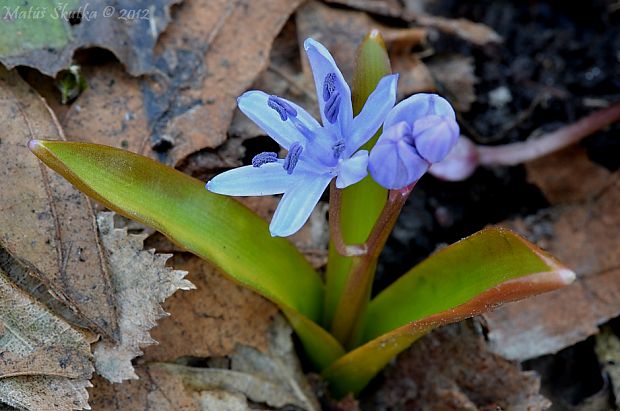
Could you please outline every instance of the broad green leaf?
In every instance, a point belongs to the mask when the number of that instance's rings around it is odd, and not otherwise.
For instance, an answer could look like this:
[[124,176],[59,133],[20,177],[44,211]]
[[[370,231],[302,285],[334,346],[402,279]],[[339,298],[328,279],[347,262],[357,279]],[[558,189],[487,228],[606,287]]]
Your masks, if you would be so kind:
[[341,344],[328,332],[317,324],[297,312],[283,308],[284,313],[299,337],[305,352],[309,359],[317,370],[324,370],[345,354],[345,351]]
[[[343,189],[340,215],[342,236],[348,244],[361,243],[365,242],[382,210],[387,198],[387,190],[376,183],[371,177],[367,176],[363,181]],[[381,34],[377,31],[373,31],[366,37],[358,50],[355,73],[353,81],[352,94],[354,114],[358,114],[369,96],[374,90],[381,78],[391,73],[389,58]],[[330,243],[328,264],[326,276],[326,297],[325,324],[331,324],[337,305],[346,282],[352,259],[339,254],[332,243]],[[361,148],[369,151],[376,142],[380,132]]]
[[321,317],[324,288],[319,276],[293,245],[285,239],[270,237],[266,222],[232,198],[207,192],[202,182],[145,157],[115,148],[87,143],[48,141],[37,141],[30,144],[32,151],[50,167],[61,174],[79,189],[111,209],[154,228],[184,248],[209,261],[242,285],[254,290],[281,306],[297,311],[315,322]]
[[438,252],[415,267],[375,298],[369,305],[365,337],[372,340],[342,357],[323,372],[323,376],[329,381],[332,392],[337,396],[343,396],[350,392],[356,394],[396,355],[405,349],[414,341],[435,327],[467,318],[491,310],[506,302],[513,301],[568,285],[575,279],[574,273],[562,266],[546,253],[509,230],[497,228],[489,228],[481,231]]

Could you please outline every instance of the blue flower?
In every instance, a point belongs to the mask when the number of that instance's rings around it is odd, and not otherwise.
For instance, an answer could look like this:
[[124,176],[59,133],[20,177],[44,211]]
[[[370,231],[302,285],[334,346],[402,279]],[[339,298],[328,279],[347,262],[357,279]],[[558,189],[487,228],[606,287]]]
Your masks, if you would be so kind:
[[320,109],[322,126],[302,108],[285,99],[254,90],[244,93],[238,100],[239,109],[289,153],[282,160],[273,152],[261,153],[254,157],[251,165],[230,170],[215,177],[207,183],[207,189],[215,193],[237,196],[255,196],[284,194],[271,221],[270,230],[272,236],[289,236],[298,231],[307,220],[331,180],[336,177],[336,187],[343,188],[358,182],[367,175],[368,152],[364,150],[358,151],[378,130],[395,103],[397,75],[383,77],[361,111],[355,118],[352,111],[351,92],[333,58],[324,46],[311,39],[307,39],[304,45],[313,73]]
[[406,99],[395,106],[386,117],[382,134],[370,153],[369,162],[369,170],[373,178],[381,185],[389,189],[401,189],[415,182],[427,172],[431,164],[439,162],[444,159],[457,142],[459,135],[459,129],[454,111],[448,102],[438,95],[420,93]]

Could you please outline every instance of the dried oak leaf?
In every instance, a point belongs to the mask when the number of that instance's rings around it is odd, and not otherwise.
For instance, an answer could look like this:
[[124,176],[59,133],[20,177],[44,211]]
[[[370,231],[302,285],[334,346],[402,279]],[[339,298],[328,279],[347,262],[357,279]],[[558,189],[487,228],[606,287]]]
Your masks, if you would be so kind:
[[104,0],[51,0],[43,3],[28,4],[28,2],[12,1],[3,7],[2,24],[0,28],[0,62],[9,68],[21,65],[33,67],[45,74],[54,77],[60,70],[69,68],[75,50],[87,47],[102,47],[114,53],[132,75],[139,75],[156,71],[154,50],[158,37],[166,28],[170,20],[170,6],[183,0],[115,0],[111,2]]
[[[299,40],[303,41],[306,37],[311,37],[323,43],[334,56],[345,78],[352,79],[354,68],[356,50],[368,32],[373,29],[379,29],[383,35],[391,57],[393,71],[400,73],[399,86],[399,92],[406,95],[422,91],[432,91],[434,87],[434,82],[428,70],[422,61],[410,52],[410,48],[424,43],[426,39],[426,29],[412,28],[405,29],[388,27],[373,20],[364,12],[336,9],[316,1],[308,1],[296,12],[296,18]],[[304,60],[303,66],[308,84],[312,84],[312,77],[308,62]]]
[[[598,325],[620,314],[620,254],[617,249],[620,242],[620,213],[617,206],[620,202],[620,176],[618,172],[613,173],[591,163],[583,149],[573,148],[527,165],[528,178],[540,185],[546,195],[557,204],[532,216],[507,222],[508,225],[550,252],[577,273],[578,279],[576,283],[567,288],[512,304],[491,313],[485,314],[490,331],[489,338],[494,350],[507,358],[523,360],[559,351],[598,332]],[[571,181],[557,180],[557,176],[570,176]],[[559,193],[559,186],[568,191]],[[581,174],[576,170],[591,170]]]
[[[97,331],[111,338],[117,337],[118,330],[114,296],[95,226],[95,218],[90,201],[62,177],[50,171],[34,157],[27,147],[27,143],[31,138],[64,139],[62,131],[42,99],[14,72],[0,68],[0,114],[3,127],[0,146],[2,150],[3,160],[0,166],[0,264],[14,280],[40,296],[47,293],[47,289],[66,304],[71,307]],[[31,275],[37,276],[38,281],[26,279]],[[45,286],[40,288],[39,281]]]
[[493,411],[498,410],[533,411],[546,409],[552,404],[539,393],[540,385],[539,377],[533,372],[522,372],[516,364],[490,352],[482,335],[475,330],[472,322],[467,321],[439,328],[415,343],[412,347],[399,356],[395,365],[386,371],[384,380],[373,399],[366,400],[372,404],[372,409],[378,411],[404,409],[455,411]]
[[317,401],[309,387],[295,355],[290,328],[282,316],[276,316],[268,334],[269,341],[267,351],[263,352],[240,344],[235,351],[227,359],[217,358],[207,360],[209,368],[162,363],[145,364],[137,369],[141,380],[127,382],[118,387],[101,380],[95,380],[95,386],[92,391],[92,408],[102,411],[141,410],[155,409],[159,411],[170,411],[182,409],[187,411],[242,410],[254,409],[249,404],[264,404],[265,408],[270,407],[279,408],[292,406],[306,411],[319,411]]
[[19,288],[0,270],[0,350],[0,402],[20,409],[35,410],[61,410],[88,409],[88,394],[85,388],[91,386],[89,382],[93,370],[89,343],[81,332],[76,331],[66,322]]
[[156,321],[167,314],[159,304],[179,289],[186,290],[194,288],[191,282],[182,278],[188,273],[166,267],[166,262],[172,255],[157,254],[152,250],[143,250],[143,242],[147,235],[132,235],[127,233],[127,229],[115,229],[113,213],[106,212],[98,214],[97,221],[102,242],[106,251],[107,259],[118,304],[120,339],[118,344],[105,340],[94,344],[93,351],[97,373],[113,382],[121,382],[126,379],[138,379],[130,360],[142,354],[140,347],[156,343],[149,335],[149,330],[156,325]]
[[426,62],[428,68],[437,85],[439,92],[449,100],[457,112],[466,112],[470,110],[471,106],[476,100],[475,85],[479,81],[475,74],[475,70],[473,58],[458,54],[445,54],[434,56]]
[[[90,139],[95,142],[124,148],[154,158],[171,165],[176,165],[190,153],[207,148],[215,148],[223,143],[236,106],[236,98],[252,84],[255,79],[267,66],[272,42],[288,18],[302,0],[267,0],[259,2],[244,0],[187,0],[177,8],[174,20],[159,40],[156,51],[158,75],[144,76],[140,79],[121,77],[111,84],[104,68],[85,73],[91,87],[78,98],[64,120],[63,125],[70,139]],[[97,107],[112,107],[111,111],[97,111]],[[131,124],[127,130],[123,124]]]
[[198,289],[192,293],[177,293],[166,301],[163,308],[171,315],[158,321],[158,326],[151,331],[152,337],[160,343],[149,347],[145,351],[142,361],[151,362],[172,362],[182,357],[220,357],[232,354],[237,344],[253,347],[261,351],[266,351],[268,346],[267,332],[277,309],[274,305],[262,297],[234,283],[220,275],[212,265],[194,255],[178,253],[172,258],[172,266],[189,272],[188,278]]

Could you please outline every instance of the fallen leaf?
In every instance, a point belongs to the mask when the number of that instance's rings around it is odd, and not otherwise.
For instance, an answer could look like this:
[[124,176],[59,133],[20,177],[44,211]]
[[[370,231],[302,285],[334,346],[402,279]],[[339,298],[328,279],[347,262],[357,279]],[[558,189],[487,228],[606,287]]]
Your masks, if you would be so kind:
[[[494,350],[507,358],[523,360],[559,351],[598,332],[598,325],[620,314],[620,256],[618,252],[620,217],[617,206],[620,202],[620,180],[617,172],[611,173],[591,164],[584,153],[570,149],[569,154],[561,152],[545,158],[556,167],[550,168],[546,165],[528,166],[528,179],[540,183],[546,195],[554,201],[570,200],[541,211],[536,215],[507,222],[509,226],[550,252],[578,274],[578,281],[569,287],[538,297],[519,302],[485,315],[490,330],[488,335]],[[569,174],[576,180],[573,185],[555,177]],[[576,170],[590,170],[588,175],[575,175]],[[570,191],[558,193],[558,184]]]
[[268,344],[267,333],[273,318],[278,311],[275,306],[262,297],[233,283],[222,276],[207,262],[189,254],[177,254],[172,260],[172,265],[176,268],[190,272],[187,279],[197,286],[197,291],[176,294],[167,300],[163,307],[171,315],[159,321],[157,326],[151,332],[152,337],[160,343],[148,347],[142,360],[146,362],[173,362],[182,357],[222,357],[233,353],[238,343],[266,352]]
[[449,100],[457,112],[466,112],[470,110],[471,106],[476,100],[475,85],[479,80],[475,75],[475,70],[473,58],[458,54],[445,54],[434,56],[426,62],[428,68],[437,85],[439,92]]
[[[57,297],[73,308],[99,332],[111,338],[118,334],[115,306],[115,301],[95,227],[95,218],[90,201],[62,177],[50,171],[37,160],[27,148],[28,139],[36,138],[63,139],[62,131],[46,105],[38,96],[16,73],[0,69],[0,110],[2,114],[3,132],[1,144],[4,160],[0,170],[0,190],[2,197],[0,212],[0,225],[2,229],[0,245],[13,260],[25,268],[20,272],[35,275]],[[14,279],[21,284],[24,279]]]
[[5,274],[0,271],[0,322],[4,331],[0,334],[0,401],[14,407],[31,410],[52,409],[79,409],[88,408],[86,387],[90,386],[89,381],[93,371],[89,344],[83,334],[71,328],[69,324],[49,311],[46,307],[15,286]]
[[[402,54],[404,50],[419,44],[425,40],[427,30],[416,28],[395,29],[379,23],[370,18],[366,13],[332,8],[316,1],[308,1],[296,11],[296,18],[299,40],[303,42],[304,38],[311,37],[325,45],[330,51],[346,79],[352,79],[355,61],[355,53],[367,33],[373,29],[380,29],[389,51]],[[304,59],[304,69],[308,82],[311,82],[312,77],[307,60]],[[400,75],[406,75],[402,71]]]
[[54,0],[33,4],[21,1],[11,0],[3,6],[3,23],[0,27],[0,62],[8,68],[23,65],[36,68],[43,73],[53,77],[62,69],[68,69],[71,64],[74,51],[80,48],[91,47],[100,47],[112,51],[119,60],[123,62],[132,76],[155,72],[154,50],[158,37],[166,28],[170,20],[170,6],[183,0],[152,0],[137,2],[130,0],[117,0],[112,3],[101,0]]
[[405,13],[405,19],[423,27],[436,29],[444,33],[458,37],[477,46],[482,46],[492,43],[501,43],[504,39],[491,28],[481,23],[477,23],[463,18],[454,19],[426,14],[410,13]]
[[241,345],[226,359],[213,358],[208,360],[208,368],[162,363],[147,364],[137,369],[141,380],[126,382],[119,388],[102,380],[95,380],[95,387],[92,391],[92,409],[110,411],[152,409],[164,411],[181,409],[191,411],[232,410],[251,410],[250,403],[267,405],[278,408],[291,406],[310,411],[319,410],[318,404],[306,381],[294,352],[290,328],[281,316],[277,316],[270,328],[268,352],[262,352],[250,347]]
[[[218,147],[227,139],[226,132],[232,119],[237,97],[246,90],[267,66],[272,42],[290,15],[302,1],[268,0],[264,2],[211,0],[187,0],[177,8],[174,20],[160,39],[157,48],[157,68],[160,74],[139,79],[124,77],[111,84],[104,69],[95,69],[90,76],[85,69],[85,75],[91,87],[81,95],[62,122],[69,139],[90,141],[123,148],[154,158],[171,165],[176,165],[188,155],[199,150]],[[113,107],[112,113],[96,111],[98,107]],[[235,39],[234,47],[230,45],[230,39]],[[122,124],[129,124],[127,130]]]
[[390,17],[401,17],[404,10],[402,5],[396,0],[324,0],[328,3],[347,6],[353,8],[368,12]]
[[529,182],[539,187],[551,204],[573,203],[586,201],[602,191],[616,178],[610,171],[596,164],[588,159],[586,150],[578,146],[573,146],[544,157],[526,163],[527,177]]
[[132,359],[142,354],[141,347],[155,343],[148,331],[155,326],[158,319],[166,315],[159,304],[179,289],[186,290],[195,288],[189,281],[183,279],[187,272],[168,268],[165,264],[171,255],[157,254],[152,250],[143,250],[143,242],[147,235],[129,235],[126,229],[114,228],[113,213],[100,213],[97,218],[98,227],[103,245],[106,251],[107,259],[118,304],[120,336],[120,343],[101,341],[94,345],[93,350],[97,373],[112,382],[121,382],[126,379],[138,379],[131,363]]
[[368,399],[370,409],[377,410],[412,409],[435,410],[472,410],[498,410],[531,411],[547,409],[551,404],[539,393],[540,383],[539,377],[534,372],[522,372],[516,364],[490,352],[483,338],[469,320],[437,329],[417,342],[409,349],[398,357],[395,365],[385,371],[385,378],[373,399]]

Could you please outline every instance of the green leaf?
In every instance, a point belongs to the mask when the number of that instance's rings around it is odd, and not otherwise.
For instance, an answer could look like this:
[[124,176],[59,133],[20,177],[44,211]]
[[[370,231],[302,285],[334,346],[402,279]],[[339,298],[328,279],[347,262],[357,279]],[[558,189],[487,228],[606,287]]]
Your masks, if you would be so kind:
[[328,332],[317,324],[297,312],[283,308],[282,310],[299,337],[305,352],[309,359],[317,370],[324,370],[345,354],[345,351],[341,344]]
[[285,239],[270,237],[266,222],[232,198],[207,192],[202,182],[145,157],[115,148],[87,143],[48,141],[35,141],[30,143],[31,150],[46,164],[66,178],[79,189],[111,209],[154,228],[187,250],[207,260],[241,284],[263,295],[282,307],[294,310],[314,321],[321,317],[324,288],[319,276],[293,245]]
[[467,318],[491,310],[506,302],[513,301],[556,289],[571,283],[575,277],[573,273],[561,265],[546,253],[509,230],[489,227],[436,253],[412,269],[375,298],[368,307],[365,339],[373,339],[342,357],[323,372],[323,376],[329,381],[333,395],[340,397],[350,392],[356,394],[396,355],[405,349],[414,341],[435,327]]
[[[387,198],[387,190],[376,183],[369,175],[368,176],[360,182],[344,189],[342,193],[340,218],[342,236],[347,244],[353,244],[365,242],[382,210]],[[370,94],[373,92],[381,78],[391,73],[389,58],[381,34],[377,31],[372,31],[364,40],[358,49],[352,91],[353,107],[355,115],[360,112]],[[325,324],[330,324],[344,288],[352,261],[351,257],[344,257],[339,254],[332,243],[330,243],[328,264],[326,276],[326,297]],[[361,148],[369,151],[376,142],[380,132]]]

